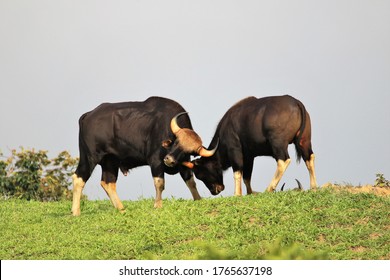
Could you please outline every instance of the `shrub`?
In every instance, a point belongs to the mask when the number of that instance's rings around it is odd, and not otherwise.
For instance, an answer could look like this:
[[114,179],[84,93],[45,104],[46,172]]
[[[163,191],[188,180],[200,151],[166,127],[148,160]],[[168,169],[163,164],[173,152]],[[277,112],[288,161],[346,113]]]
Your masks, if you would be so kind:
[[384,174],[379,173],[377,174],[376,175],[375,186],[380,187],[390,186],[390,181],[385,178],[384,175]]
[[[71,184],[71,177],[76,167],[78,160],[74,158],[66,151],[61,152],[58,156],[53,159],[48,158],[48,152],[43,150],[35,151],[34,149],[28,150],[21,148],[20,151],[12,150],[12,155],[5,160],[0,160],[0,193],[5,197],[13,197],[30,200],[32,199],[42,201],[54,201],[62,199],[70,199],[72,193],[68,188]],[[0,156],[3,157],[1,152]]]

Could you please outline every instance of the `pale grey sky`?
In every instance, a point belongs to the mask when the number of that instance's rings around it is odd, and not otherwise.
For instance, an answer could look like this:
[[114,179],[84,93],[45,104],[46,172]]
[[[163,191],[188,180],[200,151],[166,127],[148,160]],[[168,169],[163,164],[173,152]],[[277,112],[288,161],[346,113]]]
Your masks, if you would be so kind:
[[[69,150],[73,156],[78,156],[78,119],[81,114],[92,109],[103,102],[139,101],[153,95],[164,96],[179,101],[189,113],[194,127],[208,146],[218,122],[229,107],[244,97],[289,94],[301,100],[311,115],[318,184],[329,182],[361,184],[373,183],[379,171],[390,179],[390,129],[390,1],[381,0],[293,1],[187,1],[183,0],[167,1],[0,0],[0,84],[1,102],[0,119],[0,150],[7,155],[12,148],[24,147],[49,150],[52,156],[63,150]],[[148,166],[131,170],[128,177],[121,176],[118,182],[118,194],[122,200],[154,197],[154,187]],[[273,159],[262,157],[256,160],[253,175],[253,188],[262,192],[270,181],[277,167]],[[294,186],[294,178],[298,178],[308,189],[309,177],[304,163],[295,164],[295,152],[292,145],[289,151],[293,161],[281,182]],[[164,197],[191,198],[190,193],[179,175],[167,176]],[[106,195],[100,186],[100,167],[96,167],[93,178],[85,186],[85,193],[92,199],[107,199]],[[222,196],[233,195],[233,176],[230,168],[225,174],[225,189]],[[197,181],[201,196],[210,197],[209,192],[202,182]]]

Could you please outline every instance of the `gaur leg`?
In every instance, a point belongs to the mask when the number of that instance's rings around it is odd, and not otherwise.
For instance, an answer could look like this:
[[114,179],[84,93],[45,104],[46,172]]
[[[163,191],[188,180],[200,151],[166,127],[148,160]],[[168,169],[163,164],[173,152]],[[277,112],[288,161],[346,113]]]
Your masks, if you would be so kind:
[[308,113],[306,113],[306,128],[302,135],[298,144],[297,150],[300,150],[302,154],[302,158],[304,159],[306,166],[309,172],[310,180],[310,189],[314,190],[317,188],[317,184],[314,164],[315,156],[312,149],[311,136],[311,128],[310,117]]
[[271,192],[275,191],[276,188],[285,171],[290,163],[291,160],[290,159],[284,160],[279,159],[278,161],[277,159],[277,168],[274,176],[271,182],[267,188],[268,193],[269,192]]
[[198,192],[194,178],[193,174],[190,170],[186,169],[185,170],[181,170],[180,173],[181,176],[185,182],[190,191],[192,195],[194,200],[200,200],[201,198],[201,197]]
[[288,153],[287,146],[288,148],[288,143],[272,143],[272,148],[274,156],[277,161],[277,168],[273,178],[267,189],[268,192],[274,192],[276,188],[285,171],[290,163],[290,159]]
[[111,157],[106,157],[108,158],[103,159],[101,164],[102,168],[102,170],[101,185],[107,194],[110,199],[111,202],[115,208],[122,212],[124,212],[124,207],[118,196],[116,189],[116,182],[118,177],[119,165],[119,161]]
[[310,180],[310,189],[315,190],[317,187],[317,183],[316,179],[314,162],[315,160],[315,156],[313,152],[311,143],[310,139],[310,135],[305,135],[305,133],[299,143],[299,148],[302,152],[302,157],[304,160],[307,168],[309,172]]
[[243,170],[243,180],[247,190],[247,194],[254,194],[257,193],[253,191],[251,185],[251,179],[253,168],[254,159],[252,158],[250,159],[246,159],[245,162]]
[[87,181],[90,177],[94,168],[97,164],[89,161],[87,156],[81,151],[80,154],[80,160],[77,168],[75,172],[72,177],[73,181],[73,192],[72,211],[72,215],[74,216],[78,216],[81,214],[80,207],[80,202],[82,194],[83,189]]
[[73,216],[78,216],[81,214],[80,207],[80,202],[82,194],[82,191],[84,187],[86,182],[80,177],[75,173],[72,177],[73,181],[73,195],[72,208],[72,212]]
[[231,150],[229,156],[230,160],[232,163],[232,167],[234,175],[235,190],[234,195],[237,196],[241,196],[242,194],[242,187],[243,167],[244,163],[243,156],[241,149],[241,147],[236,148],[238,149]]
[[156,189],[156,196],[154,206],[156,208],[161,208],[162,206],[162,193],[165,187],[165,182],[164,177],[153,177],[155,189]]
[[238,171],[234,171],[234,175],[235,189],[234,195],[237,196],[242,196],[242,171],[240,170],[236,170]]
[[305,161],[307,168],[309,172],[310,178],[310,187],[313,191],[314,190],[317,188],[317,183],[316,179],[315,170],[314,164],[315,156],[314,154],[311,154],[309,159]]
[[161,208],[162,206],[162,193],[165,188],[164,172],[164,168],[159,161],[159,163],[160,164],[151,166],[151,170],[154,182],[155,189],[156,191],[156,195],[154,205],[155,208]]
[[117,194],[116,187],[116,182],[107,183],[106,181],[102,180],[101,183],[101,185],[109,197],[111,202],[115,208],[119,210],[120,212],[124,212],[124,207]]

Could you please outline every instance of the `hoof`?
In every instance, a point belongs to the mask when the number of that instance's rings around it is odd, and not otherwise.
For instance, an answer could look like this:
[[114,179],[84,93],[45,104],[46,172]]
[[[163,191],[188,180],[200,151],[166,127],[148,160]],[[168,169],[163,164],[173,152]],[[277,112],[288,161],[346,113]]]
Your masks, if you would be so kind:
[[276,191],[272,188],[268,187],[266,190],[266,192],[273,192]]
[[77,217],[81,215],[80,210],[76,211],[72,211],[72,215],[75,217]]
[[158,201],[154,203],[154,208],[162,208],[162,201]]

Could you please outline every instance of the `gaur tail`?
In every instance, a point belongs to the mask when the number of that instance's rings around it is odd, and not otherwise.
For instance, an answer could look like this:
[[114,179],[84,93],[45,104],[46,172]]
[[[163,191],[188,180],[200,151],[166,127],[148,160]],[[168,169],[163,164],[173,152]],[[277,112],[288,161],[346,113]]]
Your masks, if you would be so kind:
[[301,142],[302,136],[304,132],[306,124],[306,110],[303,104],[299,101],[297,101],[297,106],[299,107],[301,114],[301,125],[298,132],[296,137],[294,139],[294,146],[295,144],[297,162],[299,163],[301,161],[304,152],[300,142]]
[[75,172],[78,177],[80,177],[86,182],[90,176],[93,170],[91,167],[88,156],[89,152],[89,150],[88,146],[85,142],[83,136],[83,120],[86,116],[89,113],[85,113],[80,117],[79,122],[79,157],[80,155],[78,167]]

